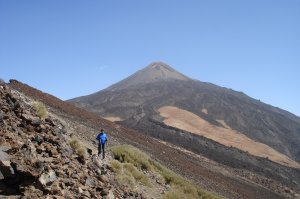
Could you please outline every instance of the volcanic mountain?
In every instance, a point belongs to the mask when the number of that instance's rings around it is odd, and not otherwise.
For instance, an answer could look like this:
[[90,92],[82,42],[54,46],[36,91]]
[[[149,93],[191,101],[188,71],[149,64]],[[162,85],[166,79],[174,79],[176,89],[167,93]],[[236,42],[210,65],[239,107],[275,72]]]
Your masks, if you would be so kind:
[[248,154],[274,162],[289,167],[300,168],[300,118],[288,112],[252,98],[243,93],[209,83],[194,80],[180,73],[163,62],[155,62],[125,79],[103,90],[90,95],[76,98],[68,101],[79,107],[86,109],[112,121],[115,121],[164,141],[177,145],[215,160],[236,167],[257,167],[256,162],[249,162],[245,157],[231,151],[238,150],[240,154]]
[[[228,125],[224,121],[219,121],[223,126],[214,125],[203,119],[199,120],[197,115],[180,107],[170,106],[160,107],[157,111],[158,116],[149,119],[152,123],[143,122],[146,132],[138,131],[126,128],[122,125],[108,121],[92,113],[76,107],[57,98],[15,80],[10,80],[10,84],[0,83],[0,135],[0,198],[17,198],[21,197],[34,198],[40,198],[44,196],[50,198],[67,198],[71,196],[81,198],[99,198],[108,194],[108,198],[141,198],[160,198],[169,193],[182,198],[202,198],[203,193],[190,188],[186,189],[182,179],[175,178],[171,173],[153,161],[148,162],[162,172],[163,177],[146,170],[144,166],[139,167],[140,164],[144,164],[145,155],[129,150],[128,145],[132,145],[145,152],[153,159],[201,187],[225,197],[235,199],[273,198],[300,198],[300,170],[296,164],[289,162],[278,164],[266,158],[254,156],[235,147],[226,146],[224,140],[215,141],[211,138],[207,138],[209,133],[213,135],[216,131],[220,132],[219,139],[225,134],[224,127],[230,130]],[[104,128],[109,135],[108,159],[100,163],[95,159],[96,147],[95,138],[100,128]],[[123,173],[130,177],[128,182],[132,183],[136,182],[129,173],[136,174],[137,170],[130,168],[127,161],[139,162],[136,168],[147,176],[153,186],[147,187],[134,183],[134,189],[116,181],[122,180]],[[113,155],[113,149],[124,146],[121,158]],[[144,134],[154,135],[155,129],[167,142],[161,141]],[[49,117],[44,116],[44,112],[39,112],[36,106],[46,108]],[[80,144],[72,147],[70,140],[76,138]],[[238,143],[237,136],[233,131],[229,131],[233,140]],[[115,168],[123,168],[121,173],[116,172]],[[205,137],[200,134],[202,128],[202,132],[208,132]],[[199,196],[190,197],[191,191]],[[152,125],[153,129],[148,128],[147,125]],[[172,189],[176,185],[176,190]],[[48,117],[43,119],[39,117]],[[183,126],[175,126],[179,124]]]

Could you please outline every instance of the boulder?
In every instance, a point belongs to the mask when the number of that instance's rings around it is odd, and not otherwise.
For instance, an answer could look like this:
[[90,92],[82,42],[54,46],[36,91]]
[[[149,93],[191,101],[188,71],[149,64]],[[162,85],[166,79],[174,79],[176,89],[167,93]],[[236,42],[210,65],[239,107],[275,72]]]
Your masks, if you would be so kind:
[[10,95],[10,93],[7,93],[6,96],[6,100],[8,104],[12,107],[14,107],[14,103]]
[[0,180],[5,179],[3,178],[8,178],[14,175],[14,171],[12,167],[11,168],[10,157],[6,152],[7,151],[12,148],[9,146],[0,146]]
[[54,122],[49,118],[47,118],[46,117],[45,122],[52,126],[55,126]]
[[107,197],[108,199],[112,199],[116,198],[112,190],[110,190],[108,196]]
[[49,151],[49,156],[52,157],[56,158],[60,155],[59,154],[55,148],[51,148]]
[[63,194],[61,189],[60,186],[59,182],[56,181],[52,183],[51,186],[48,186],[44,189],[47,190],[48,193],[52,195],[58,195],[62,196]]
[[13,177],[15,173],[12,167],[11,166],[11,162],[8,160],[0,160],[0,180],[1,180],[12,177],[12,175]]
[[10,158],[10,156],[5,152],[11,149],[11,147],[9,146],[0,146],[0,160],[9,160]]
[[14,169],[15,173],[20,174],[20,176],[26,176],[26,178],[34,179],[39,177],[41,174],[43,170],[43,165],[40,165],[40,163],[36,163],[38,160],[34,158],[30,159],[29,159],[26,157],[17,157],[19,158],[15,158],[11,159],[11,167]]
[[102,165],[102,164],[98,156],[94,154],[92,157],[92,161],[96,166],[100,168]]
[[34,139],[40,146],[41,142],[42,144],[44,140],[43,137],[37,134],[36,134],[34,138]]
[[40,176],[38,180],[39,180],[40,183],[44,186],[48,185],[55,181],[57,178],[57,177],[54,171],[52,170],[48,171],[50,172],[44,173]]
[[68,187],[72,187],[76,182],[73,180],[67,178],[63,180],[64,185]]
[[3,151],[2,152],[0,148],[0,161],[10,160],[9,159],[9,155]]
[[37,117],[35,117],[31,115],[24,113],[21,115],[21,118],[27,122],[33,123],[32,122],[37,123],[39,123],[37,122],[41,120]]
[[21,106],[19,102],[16,102],[14,105],[13,110],[14,110],[16,114],[22,112]]
[[37,117],[32,117],[32,119],[31,123],[33,126],[40,127],[41,123],[41,120]]
[[88,198],[91,198],[91,196],[89,192],[88,191],[84,191],[81,195]]
[[95,180],[94,180],[91,178],[87,178],[85,182],[85,186],[90,187],[96,187],[96,183]]
[[46,151],[46,150],[43,144],[42,144],[38,146],[37,146],[36,150],[38,154],[40,154]]
[[73,152],[72,148],[71,148],[67,146],[65,146],[65,147],[60,149],[61,156],[65,158],[66,158],[65,161],[66,163],[68,161],[69,163],[69,158],[72,156]]
[[73,173],[71,176],[74,180],[75,179],[79,180],[80,178],[78,174]]
[[83,192],[83,190],[80,186],[78,189],[78,193],[82,194]]
[[7,99],[9,99],[14,103],[18,100],[20,99],[16,94],[12,93],[7,93],[6,96]]

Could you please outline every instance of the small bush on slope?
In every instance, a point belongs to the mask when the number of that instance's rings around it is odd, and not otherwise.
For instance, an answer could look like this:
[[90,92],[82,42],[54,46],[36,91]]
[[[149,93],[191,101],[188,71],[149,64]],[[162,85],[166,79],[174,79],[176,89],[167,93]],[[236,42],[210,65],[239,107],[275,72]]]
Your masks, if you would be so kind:
[[151,185],[147,177],[140,171],[131,163],[122,163],[116,160],[111,161],[111,165],[113,169],[117,174],[117,180],[119,183],[128,185],[132,187],[136,185],[137,182],[139,182],[144,185],[150,187]]
[[148,159],[150,159],[143,153],[134,147],[128,145],[124,145],[120,146],[111,148],[115,159],[121,162],[124,162],[131,163],[138,168],[144,170],[151,170],[152,168],[152,167]]
[[48,112],[44,104],[40,102],[34,102],[33,104],[33,108],[35,109],[38,116],[39,117],[42,119],[44,119],[48,117]]
[[[112,167],[117,170],[120,170],[122,164],[128,163],[133,165],[137,168],[150,171],[155,172],[162,176],[164,179],[166,184],[170,184],[171,188],[168,191],[164,196],[164,199],[185,199],[183,198],[190,199],[196,198],[199,199],[215,199],[220,197],[202,190],[201,188],[192,184],[192,183],[168,169],[163,166],[157,162],[150,159],[147,155],[135,148],[131,146],[127,145],[123,145],[121,146],[113,147],[112,151],[114,158],[119,161],[112,161]],[[130,182],[130,178],[125,177],[127,175],[125,172],[124,177]]]
[[82,145],[78,139],[74,137],[73,136],[69,143],[72,149],[76,152],[79,157],[84,158],[85,158],[87,154],[86,155],[86,150],[84,146],[82,146]]

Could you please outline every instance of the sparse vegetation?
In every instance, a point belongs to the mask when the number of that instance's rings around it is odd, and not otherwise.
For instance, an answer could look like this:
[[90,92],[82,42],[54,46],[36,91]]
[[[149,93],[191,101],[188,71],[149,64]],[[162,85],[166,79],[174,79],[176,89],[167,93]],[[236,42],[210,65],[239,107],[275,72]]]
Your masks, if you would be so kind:
[[48,112],[44,104],[40,102],[34,102],[33,105],[33,107],[36,111],[36,113],[38,116],[39,117],[42,119],[44,119],[48,117]]
[[84,158],[85,158],[87,154],[86,153],[87,150],[86,149],[80,142],[77,138],[73,137],[72,137],[69,143],[72,149],[76,152],[79,157]]
[[[134,185],[134,179],[145,178],[140,176],[138,172],[141,172],[137,169],[155,172],[163,178],[165,184],[168,184],[172,187],[168,190],[163,197],[165,199],[185,199],[183,198],[190,199],[196,198],[207,199],[211,199],[220,198],[220,197],[202,190],[201,188],[192,184],[192,183],[168,169],[163,166],[157,162],[150,159],[150,157],[145,154],[137,149],[131,146],[127,145],[112,147],[112,152],[116,160],[112,161],[112,166],[117,174],[117,180],[121,183],[126,183],[130,185]],[[120,175],[121,170],[123,173]]]
[[151,170],[151,166],[152,167],[149,161],[149,157],[137,149],[131,146],[127,145],[123,145],[121,146],[112,148],[112,151],[115,159],[121,161],[119,162],[127,163],[131,163],[138,168],[144,170]]
[[137,183],[135,182],[139,182],[144,185],[150,187],[151,185],[146,175],[135,167],[132,163],[122,163],[116,160],[113,160],[111,163],[113,169],[117,174],[117,180],[120,184],[124,184],[128,185],[132,187]]

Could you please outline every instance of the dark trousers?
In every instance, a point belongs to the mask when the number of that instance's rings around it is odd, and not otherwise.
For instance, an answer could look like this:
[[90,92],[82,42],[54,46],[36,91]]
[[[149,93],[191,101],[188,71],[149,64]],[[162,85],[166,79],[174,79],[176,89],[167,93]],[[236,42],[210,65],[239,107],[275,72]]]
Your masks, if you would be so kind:
[[103,160],[105,157],[105,144],[98,144],[98,156],[100,156],[101,155],[101,151],[102,153],[103,151],[102,156]]

